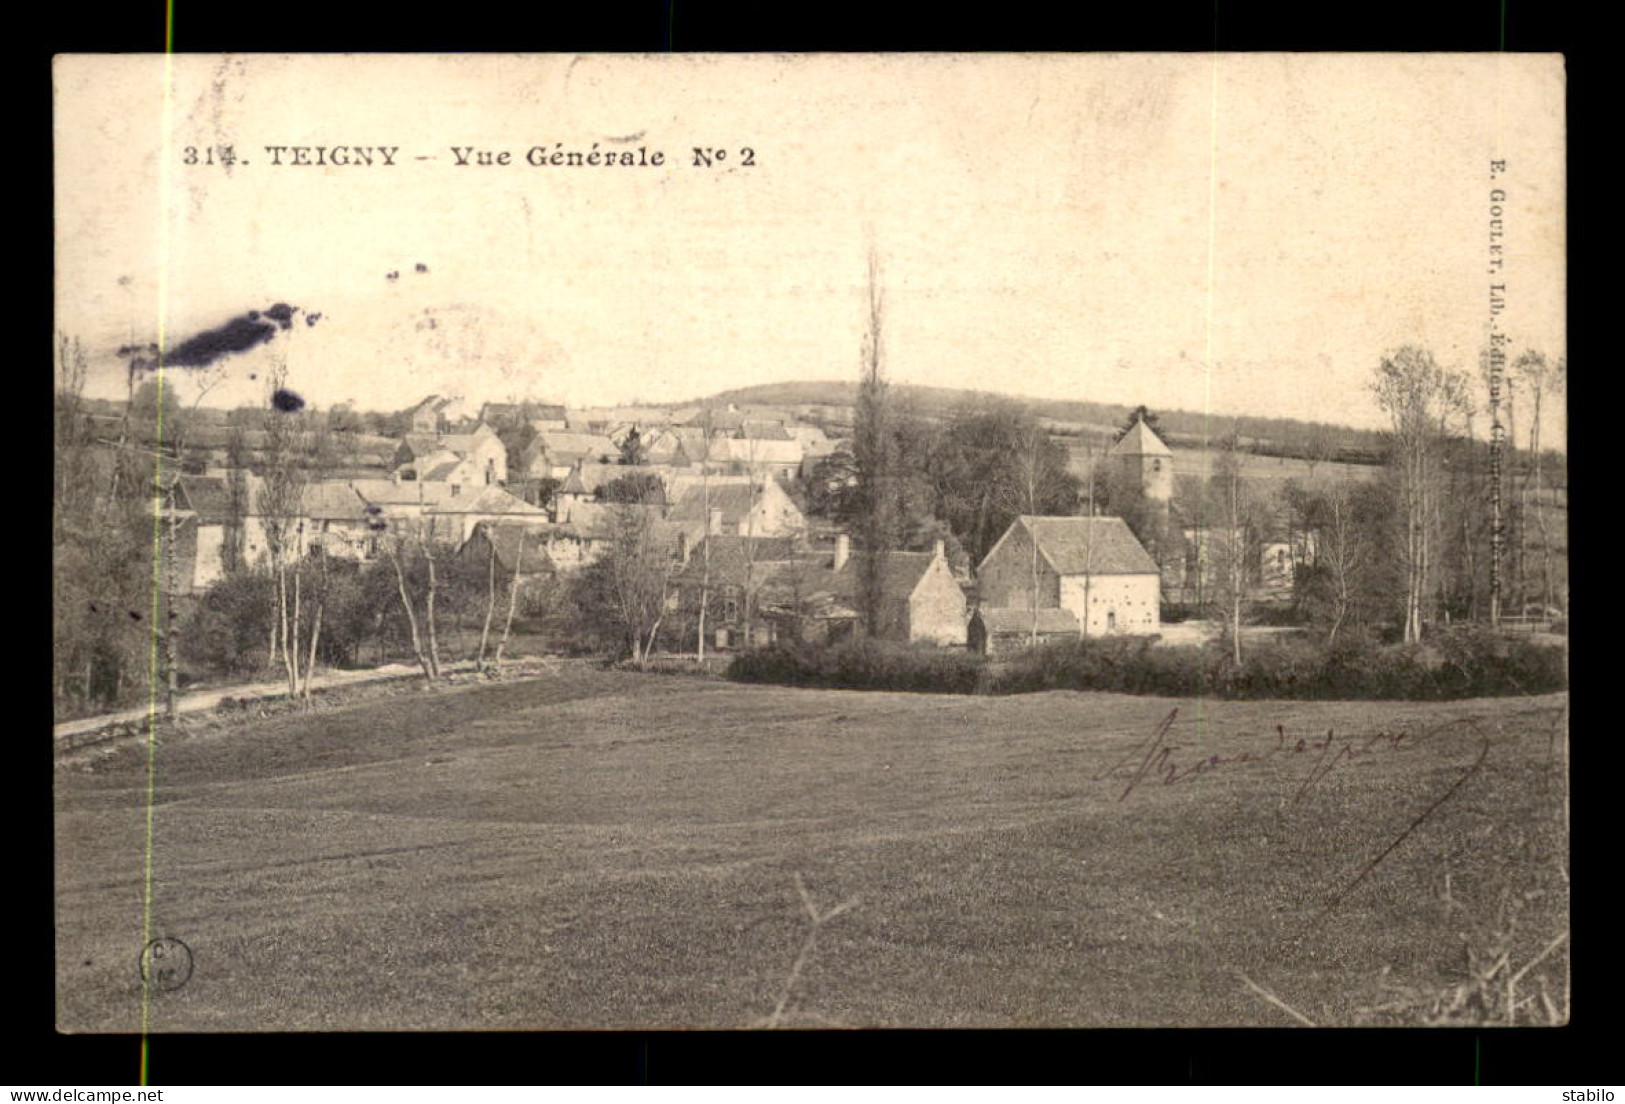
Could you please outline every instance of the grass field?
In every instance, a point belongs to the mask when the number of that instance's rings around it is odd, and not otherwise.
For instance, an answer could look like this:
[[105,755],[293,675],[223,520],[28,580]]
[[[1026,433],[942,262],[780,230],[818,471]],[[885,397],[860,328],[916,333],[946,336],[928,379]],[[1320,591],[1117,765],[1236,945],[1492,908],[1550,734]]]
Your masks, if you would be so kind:
[[[1464,990],[1504,945],[1503,981],[1568,927],[1563,805],[1566,696],[1440,705],[1192,702],[1064,692],[997,698],[795,690],[582,667],[534,680],[391,698],[171,740],[157,748],[150,935],[182,939],[195,959],[190,981],[150,1000],[151,1031],[585,1027],[1269,1025],[1414,1021],[1431,995]],[[132,747],[56,774],[58,1027],[70,1031],[138,1031],[146,826],[145,749]],[[1525,1023],[1565,1004],[1566,943],[1519,979]]]

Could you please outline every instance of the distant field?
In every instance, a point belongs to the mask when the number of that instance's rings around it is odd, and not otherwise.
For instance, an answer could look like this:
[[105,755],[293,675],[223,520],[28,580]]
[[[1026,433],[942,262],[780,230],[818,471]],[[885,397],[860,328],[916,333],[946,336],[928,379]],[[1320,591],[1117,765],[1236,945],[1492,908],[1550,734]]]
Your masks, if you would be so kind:
[[[189,983],[152,1001],[152,1031],[762,1026],[779,1009],[779,1026],[1288,1025],[1295,1021],[1257,988],[1317,1023],[1368,1022],[1396,992],[1435,993],[1465,978],[1468,942],[1490,941],[1498,903],[1521,902],[1509,961],[1523,964],[1567,925],[1566,884],[1559,881],[1566,696],[1419,706],[1397,703],[1204,703],[1063,692],[996,698],[794,690],[581,668],[554,677],[436,694],[411,694],[313,715],[276,718],[158,748],[151,933],[183,939],[196,960]],[[86,770],[61,768],[56,786],[58,1026],[69,1031],[139,1030],[145,806],[144,752],[131,747]],[[1209,767],[1172,783],[1133,773],[1172,709],[1175,770]],[[797,875],[820,909],[857,901],[825,926],[788,996],[784,984],[809,931]],[[1334,730],[1365,750],[1316,779],[1327,758],[1292,748]],[[1566,946],[1532,971],[1561,1003]]]
[[[1371,479],[1382,470],[1373,466],[1324,461],[1311,465],[1305,460],[1256,455],[1245,453],[1240,455],[1244,478],[1256,481],[1283,482],[1288,479],[1297,479],[1306,486],[1323,485],[1335,480]],[[1192,476],[1206,478],[1211,474],[1211,466],[1217,454],[1214,450],[1173,448],[1173,463],[1176,476]],[[1090,453],[1080,448],[1072,448],[1070,466],[1074,474],[1082,476],[1089,471]],[[1101,452],[1096,450],[1094,456],[1098,462]]]

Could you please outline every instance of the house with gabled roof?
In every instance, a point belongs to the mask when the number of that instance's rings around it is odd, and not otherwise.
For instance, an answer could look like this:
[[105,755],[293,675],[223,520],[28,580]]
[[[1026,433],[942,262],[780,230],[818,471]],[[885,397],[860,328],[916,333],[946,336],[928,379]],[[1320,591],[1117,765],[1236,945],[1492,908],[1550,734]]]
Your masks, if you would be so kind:
[[396,473],[402,480],[500,486],[506,483],[508,476],[508,461],[505,447],[496,431],[484,423],[479,423],[471,432],[462,434],[406,434],[396,451]]
[[703,460],[696,459],[696,463],[702,463],[711,470],[733,474],[781,473],[791,475],[799,472],[804,454],[803,447],[799,441],[788,439],[764,439],[733,437],[712,438]]
[[668,581],[670,600],[692,617],[703,603],[707,611],[707,645],[719,648],[734,647],[753,635],[756,644],[764,647],[775,642],[772,622],[764,618],[763,601],[784,570],[804,554],[801,538],[793,536],[746,536],[710,533],[691,543],[688,532],[679,530],[677,552],[680,564]]
[[440,432],[455,415],[463,400],[453,397],[443,397],[439,395],[430,395],[408,410],[406,416],[411,432],[422,434],[434,434]]
[[[937,541],[932,552],[887,551],[883,556],[880,589],[879,630],[875,635],[884,640],[942,645],[965,645],[967,637],[967,606],[964,592],[948,564],[943,540]],[[868,553],[862,551],[844,557],[838,546],[837,559],[845,561],[834,573],[832,594],[838,604],[853,610],[863,610]]]
[[989,610],[1027,610],[1030,622],[1033,609],[1064,609],[1076,617],[1083,635],[1156,634],[1160,626],[1160,569],[1120,517],[1054,517],[1024,515],[1017,517],[979,564],[976,574],[981,606]]
[[723,479],[702,480],[687,478],[672,481],[672,504],[668,519],[688,532],[693,542],[705,535],[789,536],[805,531],[807,526],[805,515],[776,478],[731,480]]
[[458,550],[458,556],[480,566],[490,566],[504,582],[517,578],[522,587],[531,581],[557,575],[558,569],[548,552],[549,528],[525,523],[486,521],[477,522],[468,538]]
[[522,476],[529,479],[548,478],[561,478],[565,470],[580,462],[601,463],[612,463],[619,459],[620,451],[618,446],[605,435],[594,433],[549,430],[538,432],[521,457]]

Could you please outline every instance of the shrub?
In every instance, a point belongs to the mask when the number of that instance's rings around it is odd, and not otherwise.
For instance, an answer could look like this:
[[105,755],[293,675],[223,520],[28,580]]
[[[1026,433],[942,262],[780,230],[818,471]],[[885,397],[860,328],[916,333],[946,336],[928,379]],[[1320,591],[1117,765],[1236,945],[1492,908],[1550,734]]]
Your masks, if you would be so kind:
[[1380,645],[1367,636],[1351,635],[1329,645],[1301,638],[1283,638],[1249,648],[1238,665],[1225,645],[1158,646],[1149,638],[1116,637],[1051,642],[992,662],[962,652],[914,649],[899,645],[859,640],[826,647],[782,647],[740,655],[726,671],[732,680],[834,688],[1008,694],[1055,690],[1102,691],[1162,696],[1243,699],[1437,700],[1553,692],[1567,686],[1564,650],[1498,635],[1472,626],[1449,630],[1419,645]]
[[780,647],[743,653],[730,662],[726,676],[737,681],[831,688],[951,693],[975,693],[981,686],[986,663],[978,657],[961,651],[912,648],[904,645],[860,639],[826,646]]

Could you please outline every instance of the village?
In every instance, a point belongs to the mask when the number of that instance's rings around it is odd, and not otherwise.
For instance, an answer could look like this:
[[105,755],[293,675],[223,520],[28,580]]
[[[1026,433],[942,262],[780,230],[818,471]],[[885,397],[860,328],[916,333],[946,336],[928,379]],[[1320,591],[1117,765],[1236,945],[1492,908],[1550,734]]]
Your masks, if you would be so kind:
[[[585,410],[530,403],[485,403],[470,415],[457,400],[431,396],[404,414],[410,429],[398,442],[373,442],[373,456],[392,467],[306,482],[292,529],[296,558],[320,553],[351,562],[376,562],[392,534],[409,533],[526,584],[580,570],[614,551],[616,513],[645,513],[670,557],[668,604],[693,609],[705,589],[717,597],[704,646],[719,651],[792,640],[836,640],[854,634],[860,615],[851,537],[808,511],[806,488],[821,475],[820,462],[850,451],[850,439],[829,435],[850,427],[851,409],[609,407]],[[942,537],[923,549],[888,552],[881,639],[987,651],[1065,637],[1159,634],[1163,596],[1215,585],[1213,556],[1165,566],[1155,561],[1122,517],[1019,516],[975,567],[950,564]],[[238,567],[265,567],[269,552],[261,475],[230,467],[230,435],[197,431],[187,445],[203,455],[204,472],[177,476],[173,500],[159,515],[175,524],[179,591],[200,594]],[[1145,422],[1137,420],[1101,457],[1107,472],[1130,481],[1166,522],[1173,495],[1173,452]],[[1295,569],[1312,561],[1313,533],[1271,533],[1260,537],[1247,582],[1254,598],[1290,600]],[[523,432],[528,442],[512,456],[496,427]],[[1200,531],[1191,528],[1185,546],[1197,549]]]
[[[142,576],[164,601],[160,681],[167,693],[282,671],[291,697],[308,697],[314,673],[414,661],[432,681],[446,664],[499,665],[503,655],[596,655],[641,666],[661,657],[713,666],[741,653],[863,640],[995,658],[1068,642],[1130,638],[1179,647],[1223,644],[1239,665],[1245,640],[1307,638],[1366,651],[1468,622],[1559,643],[1567,601],[1563,467],[1532,432],[1501,521],[1505,578],[1498,580],[1481,553],[1491,540],[1487,446],[1448,403],[1430,472],[1429,532],[1438,550],[1426,580],[1402,580],[1396,517],[1406,508],[1379,436],[1317,423],[1210,422],[1181,411],[1089,407],[1094,421],[1061,420],[1053,407],[951,392],[922,407],[905,391],[881,412],[886,470],[867,480],[886,497],[865,496],[862,393],[835,386],[662,405],[575,407],[539,401],[474,402],[438,393],[393,413],[310,407],[286,390],[260,408],[209,409],[160,400],[149,370],[136,362],[128,403],[66,399],[64,472],[105,503],[123,478],[123,519],[133,603]],[[141,682],[138,633],[123,625],[124,655],[94,618],[59,639],[58,711],[63,721],[127,703]],[[1529,391],[1553,387],[1532,355],[1518,369]],[[1468,387],[1413,349],[1413,372]],[[112,609],[105,577],[85,605]],[[819,401],[749,401],[778,394]]]

